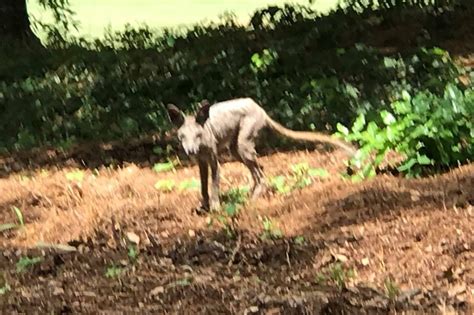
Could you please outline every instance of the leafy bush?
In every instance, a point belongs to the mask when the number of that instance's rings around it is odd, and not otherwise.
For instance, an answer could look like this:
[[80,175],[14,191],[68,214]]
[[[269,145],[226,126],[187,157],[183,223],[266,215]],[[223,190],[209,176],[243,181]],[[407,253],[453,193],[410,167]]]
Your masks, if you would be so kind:
[[[111,33],[104,40],[89,42],[81,38],[65,44],[61,39],[51,40],[49,50],[40,54],[20,51],[15,59],[12,51],[1,52],[0,75],[0,149],[27,149],[43,145],[52,145],[66,148],[77,142],[90,141],[104,141],[135,137],[147,133],[164,133],[169,127],[163,105],[171,101],[190,111],[204,98],[212,102],[235,97],[250,96],[265,107],[271,116],[293,129],[312,129],[334,131],[338,122],[349,126],[361,112],[369,120],[376,116],[377,112],[388,108],[391,100],[400,96],[403,90],[413,94],[426,90],[439,95],[447,82],[453,82],[460,72],[446,53],[438,49],[420,49],[410,53],[386,55],[373,48],[346,40],[354,32],[362,32],[369,25],[364,15],[337,11],[326,16],[318,16],[306,8],[286,5],[257,11],[249,26],[238,26],[233,17],[228,16],[220,23],[206,26],[198,25],[184,32],[165,30],[161,33],[145,28],[134,29],[129,26],[122,32]],[[285,144],[276,136],[276,144]]]
[[362,167],[361,172],[354,178],[361,179],[374,176],[377,168],[384,160],[388,150],[394,150],[403,155],[404,159],[398,170],[410,176],[419,176],[428,165],[436,170],[468,162],[474,155],[474,91],[472,87],[463,91],[451,84],[447,84],[443,96],[438,96],[428,91],[422,91],[417,93],[412,97],[408,92],[404,92],[401,98],[391,103],[390,111],[385,110],[380,113],[380,120],[367,122],[364,114],[360,114],[350,130],[341,124],[338,125],[339,135],[350,141],[357,141],[361,146],[352,162],[358,167]]

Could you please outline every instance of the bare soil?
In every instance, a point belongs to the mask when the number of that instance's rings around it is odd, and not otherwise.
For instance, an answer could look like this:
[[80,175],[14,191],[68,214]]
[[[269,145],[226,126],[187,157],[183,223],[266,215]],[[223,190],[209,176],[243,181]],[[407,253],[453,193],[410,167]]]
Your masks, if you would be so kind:
[[[9,175],[0,180],[0,224],[18,221],[12,207],[22,209],[25,227],[0,232],[0,271],[0,289],[10,287],[0,297],[0,314],[33,313],[101,313],[245,314],[471,314],[474,290],[474,207],[474,165],[467,165],[435,177],[410,180],[388,175],[378,175],[375,179],[362,183],[352,183],[338,176],[343,169],[344,153],[313,152],[273,153],[260,159],[268,177],[289,173],[290,165],[302,162],[328,170],[330,177],[317,179],[311,185],[286,195],[275,193],[243,206],[235,223],[236,232],[229,236],[217,216],[197,216],[192,210],[199,202],[199,190],[189,190],[166,192],[153,187],[158,180],[171,179],[177,182],[199,176],[196,166],[179,168],[175,172],[157,173],[150,168],[131,164],[118,168],[85,169],[82,181],[69,180],[65,177],[76,169],[70,167],[42,169]],[[249,172],[240,163],[230,162],[222,165],[222,190],[250,184]],[[274,231],[281,230],[281,237],[264,238],[264,217],[273,221]],[[18,261],[27,256],[43,258],[22,272],[16,270]],[[135,259],[128,252],[131,244],[138,241],[138,254]],[[114,269],[122,271],[117,277],[106,277]],[[73,247],[68,251],[56,244],[68,244]]]

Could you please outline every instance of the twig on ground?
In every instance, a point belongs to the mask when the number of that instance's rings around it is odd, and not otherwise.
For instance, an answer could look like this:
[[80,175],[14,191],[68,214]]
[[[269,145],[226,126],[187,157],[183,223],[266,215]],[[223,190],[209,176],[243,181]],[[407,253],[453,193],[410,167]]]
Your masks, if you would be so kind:
[[235,257],[241,246],[242,237],[240,233],[239,232],[237,243],[233,251],[232,252],[231,258],[229,260],[227,265],[230,267],[235,259]]

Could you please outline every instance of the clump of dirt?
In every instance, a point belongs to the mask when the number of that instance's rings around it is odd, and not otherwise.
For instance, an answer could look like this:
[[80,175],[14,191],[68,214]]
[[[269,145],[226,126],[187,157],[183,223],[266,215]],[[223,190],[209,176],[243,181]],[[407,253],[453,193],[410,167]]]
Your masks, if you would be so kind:
[[[0,309],[2,313],[119,311],[137,313],[163,313],[356,314],[451,312],[472,313],[474,282],[474,235],[474,165],[467,165],[435,177],[413,180],[384,175],[358,185],[342,179],[344,152],[330,153],[304,152],[280,153],[260,158],[268,178],[288,174],[291,165],[304,162],[327,171],[330,176],[316,177],[311,185],[287,194],[274,193],[255,202],[246,202],[234,224],[236,230],[231,233],[219,220],[219,216],[198,216],[191,210],[199,203],[199,190],[174,188],[171,192],[154,187],[158,180],[171,180],[177,184],[190,179],[199,180],[198,169],[193,166],[162,173],[131,164],[115,169],[81,170],[68,168],[37,171],[28,175],[12,175],[0,181],[0,224],[18,222],[12,207],[21,209],[25,227],[0,231],[0,269]],[[222,164],[222,190],[250,184],[249,172],[239,162]],[[39,262],[26,261],[26,257],[40,257]]]

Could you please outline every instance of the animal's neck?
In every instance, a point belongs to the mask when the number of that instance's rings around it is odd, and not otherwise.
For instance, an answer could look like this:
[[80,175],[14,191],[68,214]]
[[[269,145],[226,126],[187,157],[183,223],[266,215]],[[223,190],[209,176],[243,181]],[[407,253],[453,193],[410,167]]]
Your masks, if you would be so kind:
[[215,137],[214,132],[211,125],[209,121],[207,121],[204,125],[203,127],[204,131],[202,137],[203,135],[203,145],[209,148],[213,148],[213,147],[215,143]]

